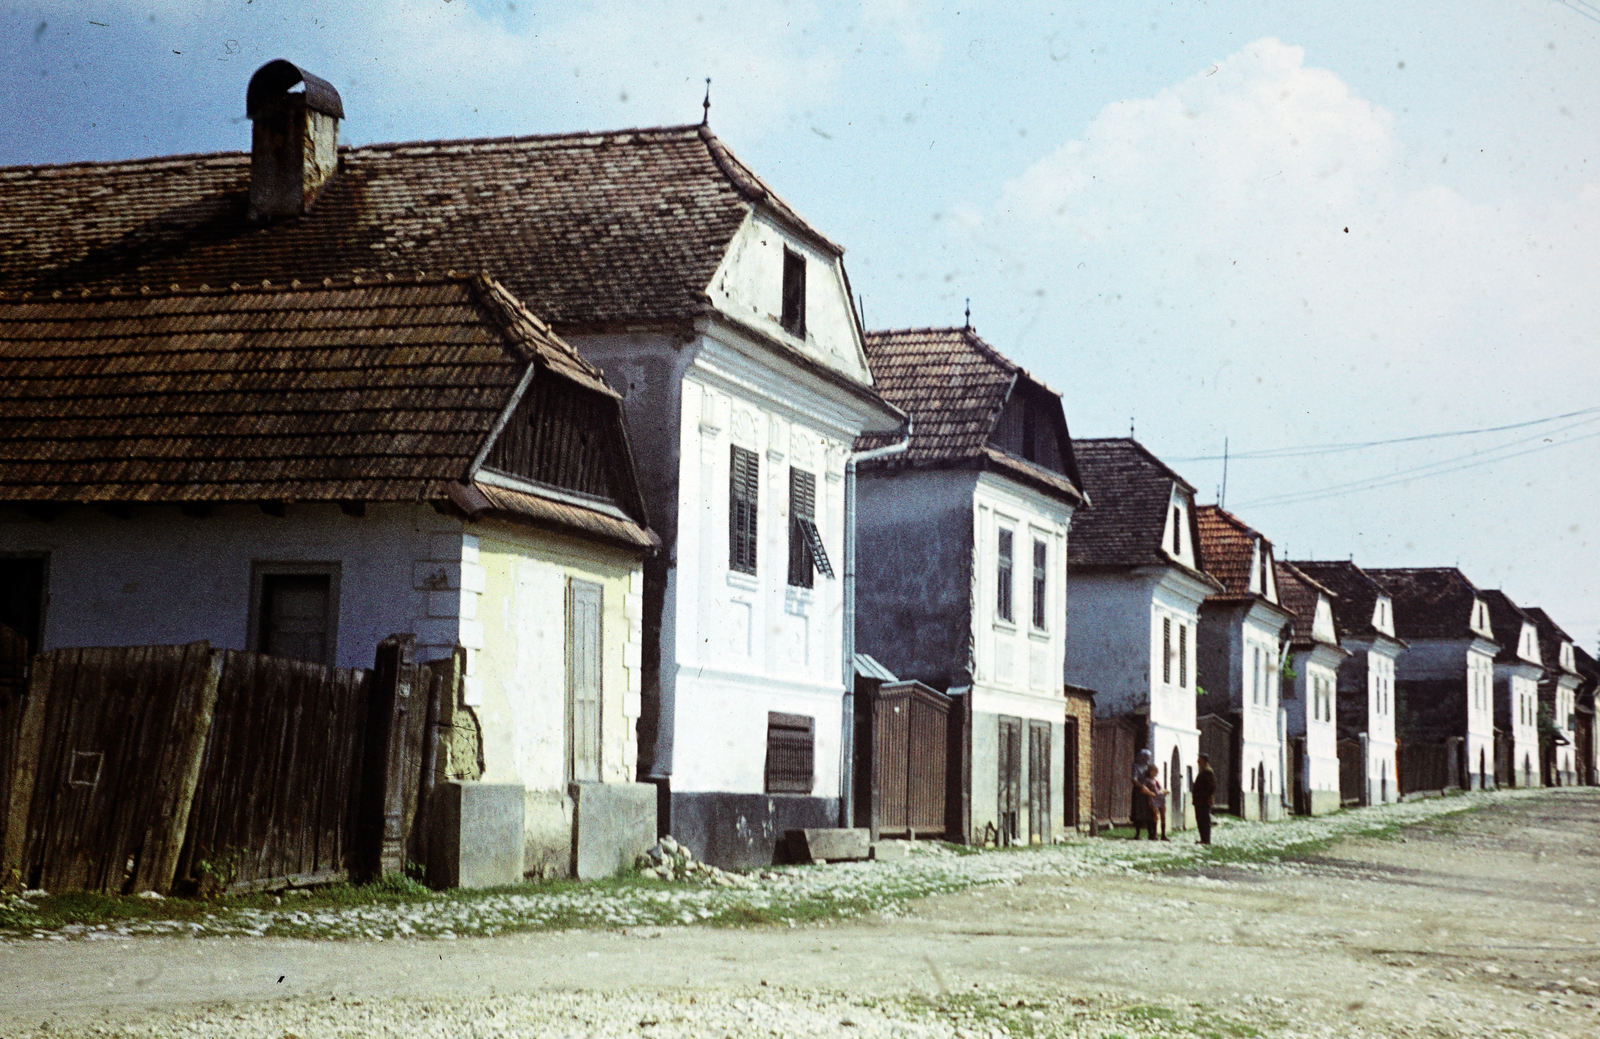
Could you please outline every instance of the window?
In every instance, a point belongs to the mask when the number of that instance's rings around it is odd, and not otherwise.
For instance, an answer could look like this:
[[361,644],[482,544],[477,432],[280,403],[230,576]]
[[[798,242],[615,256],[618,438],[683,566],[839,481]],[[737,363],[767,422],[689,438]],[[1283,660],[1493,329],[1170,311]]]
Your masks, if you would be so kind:
[[1253,648],[1252,687],[1252,703],[1265,703],[1264,675],[1262,663],[1263,659],[1261,650],[1259,646]]
[[1180,622],[1178,633],[1178,683],[1181,688],[1186,688],[1187,680],[1187,625]]
[[1170,685],[1172,678],[1172,623],[1170,617],[1162,617],[1163,641],[1163,682]]
[[338,602],[338,566],[333,564],[257,563],[254,576],[252,649],[260,653],[331,666],[335,663]]
[[1033,612],[1032,623],[1034,628],[1041,631],[1047,629],[1047,547],[1044,542],[1036,540],[1033,543]]
[[813,788],[814,772],[814,718],[806,716],[769,712],[764,786],[767,794],[810,794]]
[[1173,529],[1173,557],[1182,557],[1182,520],[1183,516],[1181,508],[1174,507],[1172,523]]
[[786,247],[784,251],[781,326],[792,335],[803,339],[806,335],[806,261],[803,256]]
[[26,640],[29,653],[38,652],[41,647],[46,580],[46,558],[42,555],[0,557],[0,624],[19,634]]
[[1006,621],[1013,621],[1013,596],[1012,592],[1013,556],[1013,531],[1001,529],[998,533],[997,602],[997,616]]
[[730,569],[750,574],[757,573],[757,512],[759,493],[759,459],[755,452],[735,446],[731,448],[729,521],[730,525]]
[[790,512],[788,585],[809,588],[813,587],[815,571],[819,571],[830,578],[834,576],[815,521],[816,480],[813,474],[790,468]]
[[601,780],[602,632],[602,589],[600,585],[574,579],[569,584],[567,607],[567,643],[566,763],[568,780],[596,782]]

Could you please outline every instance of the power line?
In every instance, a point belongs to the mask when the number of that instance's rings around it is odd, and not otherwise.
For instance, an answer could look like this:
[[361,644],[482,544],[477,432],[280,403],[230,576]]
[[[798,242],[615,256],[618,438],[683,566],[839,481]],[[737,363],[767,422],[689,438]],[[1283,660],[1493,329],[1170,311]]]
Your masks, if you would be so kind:
[[1556,0],[1554,1],[1593,21],[1600,22],[1600,9],[1585,0]]
[[1533,420],[1497,426],[1426,434],[1362,442],[1349,442],[1264,449],[1220,455],[1174,457],[1167,460],[1174,463],[1248,459],[1276,459],[1304,457],[1406,443],[1501,432],[1529,427],[1581,416],[1600,413],[1600,405],[1576,411]]
[[[1495,464],[1539,451],[1568,445],[1600,436],[1600,430],[1549,444],[1543,444],[1491,458],[1482,458],[1429,472],[1418,472],[1431,467],[1423,466],[1386,477],[1379,477],[1329,488],[1316,488],[1248,502],[1238,508],[1265,508],[1285,505],[1304,504],[1327,498],[1342,496],[1454,473],[1487,465]],[[1438,466],[1470,456],[1458,456],[1433,465]],[[1498,451],[1523,440],[1488,450]]]

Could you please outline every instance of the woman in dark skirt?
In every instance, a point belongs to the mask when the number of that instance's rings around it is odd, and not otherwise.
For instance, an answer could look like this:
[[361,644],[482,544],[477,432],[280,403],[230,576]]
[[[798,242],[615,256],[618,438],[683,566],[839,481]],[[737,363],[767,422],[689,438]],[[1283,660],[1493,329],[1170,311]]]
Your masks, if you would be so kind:
[[1130,810],[1130,822],[1134,829],[1134,838],[1138,839],[1142,831],[1148,830],[1153,840],[1155,833],[1155,819],[1151,810],[1148,792],[1145,786],[1145,773],[1153,758],[1152,752],[1146,749],[1138,752],[1132,774],[1132,786]]

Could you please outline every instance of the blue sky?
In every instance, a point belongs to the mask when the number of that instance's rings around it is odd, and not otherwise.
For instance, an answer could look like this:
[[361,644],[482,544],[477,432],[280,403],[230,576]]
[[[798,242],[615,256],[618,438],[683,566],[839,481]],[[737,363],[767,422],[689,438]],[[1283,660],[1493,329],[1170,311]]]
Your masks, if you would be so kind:
[[680,0],[591,5],[427,0],[359,0],[332,6],[265,0],[178,2],[9,4],[0,17],[0,165],[247,148],[243,100],[247,76],[264,61],[284,56],[334,82],[345,98],[347,143],[569,131],[698,121],[705,77],[712,77],[712,127],[821,230],[846,246],[849,271],[873,328],[958,323],[968,296],[979,332],[1061,392],[1076,436],[1137,434],[1214,501],[1228,439],[1228,506],[1295,556],[1355,559],[1366,566],[1459,565],[1475,582],[1548,609],[1586,647],[1600,634],[1600,410],[1498,432],[1311,453],[1289,450],[1522,424],[1600,406],[1600,9],[1581,0],[1464,0],[1452,3],[1313,2],[974,4],[842,3],[697,4]]

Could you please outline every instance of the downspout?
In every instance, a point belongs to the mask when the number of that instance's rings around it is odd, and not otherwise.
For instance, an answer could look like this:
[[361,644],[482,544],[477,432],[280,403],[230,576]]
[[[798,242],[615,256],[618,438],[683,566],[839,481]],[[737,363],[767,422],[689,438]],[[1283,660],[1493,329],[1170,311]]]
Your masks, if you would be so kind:
[[913,432],[914,418],[908,412],[903,429],[903,437],[898,443],[851,454],[846,463],[844,492],[845,518],[844,536],[842,665],[844,688],[840,750],[840,827],[849,828],[853,823],[854,739],[856,537],[856,473],[858,463],[899,455],[907,452]]

